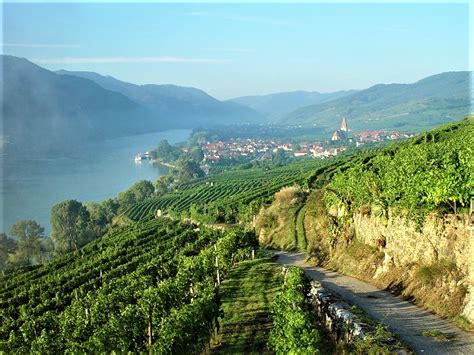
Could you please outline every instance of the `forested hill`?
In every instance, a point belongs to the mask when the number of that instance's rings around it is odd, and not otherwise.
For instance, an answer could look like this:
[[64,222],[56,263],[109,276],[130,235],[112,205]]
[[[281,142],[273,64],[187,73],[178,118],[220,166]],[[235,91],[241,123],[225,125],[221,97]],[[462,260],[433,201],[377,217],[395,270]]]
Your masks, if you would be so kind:
[[0,148],[4,147],[8,153],[41,153],[60,152],[92,140],[98,140],[174,128],[208,127],[218,125],[250,123],[259,123],[264,119],[261,115],[249,108],[233,103],[222,102],[197,89],[168,85],[148,85],[140,86],[126,83],[94,73],[58,73],[47,70],[25,59],[3,54],[0,58],[2,70],[1,83],[3,90],[1,105],[3,124],[0,140]]
[[84,141],[109,138],[128,134],[141,133],[149,129],[163,129],[164,125],[156,122],[149,111],[120,93],[108,91],[91,81],[82,78],[59,75],[38,66],[24,59],[11,56],[0,56],[3,73],[1,82],[3,90],[1,105],[3,122],[3,136],[9,152],[40,152],[59,151],[73,145],[77,145]]
[[262,123],[266,118],[252,109],[232,102],[219,101],[198,88],[170,85],[156,85],[152,84],[140,85],[124,82],[110,76],[105,76],[92,72],[59,70],[55,73],[89,79],[106,89],[120,93],[148,108],[159,118],[174,118],[168,123],[174,127],[183,127],[188,128],[192,127],[250,123]]
[[[291,112],[305,106],[320,104],[326,102],[352,94],[356,92],[356,90],[349,90],[347,91],[339,91],[327,93],[322,93],[315,91],[303,91],[283,92],[265,95],[247,96],[239,97],[228,100],[232,102],[247,106],[268,117],[269,120],[276,123]],[[291,124],[291,122],[283,122],[286,123]]]
[[371,129],[399,129],[407,131],[420,131],[433,128],[445,123],[461,119],[470,113],[471,96],[471,72],[462,71],[458,72],[447,72],[431,76],[411,84],[380,84],[344,97],[320,104],[301,108],[289,114],[282,119],[281,123],[291,122],[295,124],[324,126],[328,131],[336,129],[339,125],[342,116],[347,116],[351,130],[356,131]]

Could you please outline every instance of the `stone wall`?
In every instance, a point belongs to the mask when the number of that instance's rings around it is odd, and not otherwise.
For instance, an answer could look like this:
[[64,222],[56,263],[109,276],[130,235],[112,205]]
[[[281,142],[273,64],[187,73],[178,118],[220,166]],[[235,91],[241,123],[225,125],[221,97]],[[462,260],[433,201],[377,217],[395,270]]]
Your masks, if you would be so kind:
[[310,298],[312,305],[316,312],[318,318],[324,325],[335,339],[337,341],[351,341],[357,338],[363,340],[366,338],[366,334],[372,330],[367,325],[359,320],[358,317],[348,310],[348,305],[341,302],[330,293],[323,288],[320,283],[316,281],[311,282]]
[[411,264],[429,265],[441,261],[447,261],[453,263],[463,276],[461,281],[466,287],[468,291],[463,314],[472,322],[474,322],[474,253],[472,228],[468,224],[468,219],[450,215],[441,218],[433,215],[427,217],[421,229],[418,230],[415,223],[405,217],[393,214],[389,211],[387,219],[378,218],[369,214],[356,214],[353,218],[355,237],[360,242],[380,248],[385,254],[383,265],[375,273],[374,278],[377,278],[394,266],[403,268]]

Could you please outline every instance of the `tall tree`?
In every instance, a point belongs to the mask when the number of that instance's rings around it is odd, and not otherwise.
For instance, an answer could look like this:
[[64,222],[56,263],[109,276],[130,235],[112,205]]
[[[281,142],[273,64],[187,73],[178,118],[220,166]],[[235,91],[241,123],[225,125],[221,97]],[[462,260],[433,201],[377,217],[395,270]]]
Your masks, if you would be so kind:
[[0,270],[3,271],[7,269],[11,266],[11,257],[15,254],[17,247],[17,242],[14,238],[10,238],[4,233],[0,233]]
[[170,191],[172,186],[173,181],[173,177],[169,175],[164,175],[159,177],[156,181],[154,185],[155,187],[155,191],[158,196],[161,196]]
[[36,221],[30,220],[23,220],[15,223],[11,228],[10,234],[18,239],[18,244],[15,257],[16,264],[24,265],[30,265],[40,263],[44,261],[43,258],[42,240],[44,236],[44,228],[39,225]]
[[89,242],[92,237],[90,227],[90,215],[87,209],[81,202],[74,200],[65,200],[53,206],[51,215],[52,235],[52,239],[54,240],[57,252],[62,253],[76,250],[88,242]]
[[178,161],[177,167],[177,171],[178,181],[183,182],[188,181],[195,178],[199,178],[205,176],[204,171],[200,167],[198,163],[194,160],[189,158],[183,158]]
[[150,181],[142,180],[133,185],[133,186],[126,191],[120,193],[118,197],[118,201],[120,206],[120,211],[122,212],[137,202],[141,202],[153,196],[155,189],[153,185]]

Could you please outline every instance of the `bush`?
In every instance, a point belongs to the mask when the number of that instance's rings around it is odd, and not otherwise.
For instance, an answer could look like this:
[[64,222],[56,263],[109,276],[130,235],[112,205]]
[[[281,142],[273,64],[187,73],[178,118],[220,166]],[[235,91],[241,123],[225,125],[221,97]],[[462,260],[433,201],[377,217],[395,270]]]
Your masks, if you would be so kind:
[[320,336],[318,332],[314,327],[315,320],[307,296],[309,292],[310,286],[309,280],[301,268],[290,266],[288,270],[282,292],[277,295],[272,305],[273,327],[269,339],[269,347],[278,353],[300,353],[315,354],[319,353],[320,340]]

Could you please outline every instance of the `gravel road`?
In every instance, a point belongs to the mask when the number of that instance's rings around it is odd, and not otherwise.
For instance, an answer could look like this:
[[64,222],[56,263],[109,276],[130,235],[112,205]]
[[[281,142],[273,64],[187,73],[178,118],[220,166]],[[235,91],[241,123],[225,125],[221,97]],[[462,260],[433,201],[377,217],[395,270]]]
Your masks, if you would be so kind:
[[[448,321],[438,317],[427,311],[386,291],[381,290],[370,284],[349,276],[322,268],[313,266],[305,262],[305,253],[293,253],[278,251],[273,251],[278,257],[278,262],[287,265],[294,265],[302,267],[311,278],[321,282],[326,289],[338,295],[350,303],[359,307],[370,317],[378,321],[384,322],[395,335],[407,346],[417,353],[422,354],[474,354],[474,335],[459,329]],[[450,340],[439,340],[435,338],[421,335],[424,331],[437,330],[454,337]]]

